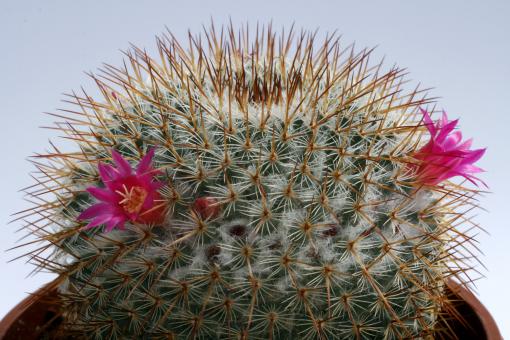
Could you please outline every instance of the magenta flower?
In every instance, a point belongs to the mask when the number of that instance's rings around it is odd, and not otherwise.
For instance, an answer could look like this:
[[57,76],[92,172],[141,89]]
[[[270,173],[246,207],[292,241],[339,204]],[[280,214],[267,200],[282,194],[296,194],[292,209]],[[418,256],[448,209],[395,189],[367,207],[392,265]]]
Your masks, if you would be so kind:
[[470,150],[472,139],[462,142],[462,135],[460,131],[452,133],[458,122],[458,120],[449,121],[445,111],[441,119],[435,125],[428,112],[420,108],[424,116],[424,122],[431,135],[428,143],[414,154],[414,157],[421,162],[417,166],[417,181],[426,185],[435,185],[449,178],[456,176],[461,176],[478,186],[476,180],[486,184],[472,174],[484,171],[473,164],[483,156],[485,149]]
[[114,228],[124,229],[125,221],[144,223],[161,223],[165,208],[158,190],[164,184],[159,181],[153,181],[154,177],[159,171],[152,168],[151,164],[155,148],[151,148],[140,162],[135,173],[127,161],[116,151],[112,149],[112,157],[116,168],[110,165],[99,163],[98,167],[100,175],[105,187],[88,187],[87,191],[100,201],[89,207],[78,216],[79,220],[91,219],[86,229],[105,224],[107,233]]

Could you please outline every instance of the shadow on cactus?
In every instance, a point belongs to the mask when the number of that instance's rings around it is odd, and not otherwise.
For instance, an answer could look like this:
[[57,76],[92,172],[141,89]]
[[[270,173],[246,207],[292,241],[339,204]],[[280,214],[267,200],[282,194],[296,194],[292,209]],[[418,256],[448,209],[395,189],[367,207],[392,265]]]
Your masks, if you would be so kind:
[[320,42],[310,32],[278,34],[262,27],[251,40],[245,29],[225,28],[219,33],[212,28],[182,46],[170,33],[157,39],[159,58],[153,59],[136,46],[126,53],[126,63],[121,67],[106,65],[94,79],[104,97],[95,99],[85,93],[69,95],[76,108],[57,115],[66,121],[56,126],[78,145],[73,152],[52,152],[33,162],[43,175],[28,192],[43,202],[21,215],[42,244],[27,256],[40,268],[59,274],[63,321],[62,332],[98,339],[179,338],[260,339],[386,339],[423,338],[449,332],[436,326],[438,321],[456,317],[442,291],[448,277],[469,284],[477,272],[473,268],[472,237],[478,227],[468,218],[479,190],[465,186],[462,177],[478,185],[476,162],[485,150],[472,150],[446,116],[436,124],[425,109],[435,100],[427,97],[427,90],[406,91],[404,70],[369,64],[370,50],[355,51],[353,45],[345,46],[333,35]]

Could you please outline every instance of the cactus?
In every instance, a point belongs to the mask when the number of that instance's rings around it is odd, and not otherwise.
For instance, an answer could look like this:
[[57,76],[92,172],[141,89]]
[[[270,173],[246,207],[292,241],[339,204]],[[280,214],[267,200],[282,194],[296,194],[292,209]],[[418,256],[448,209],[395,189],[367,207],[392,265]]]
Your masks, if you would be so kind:
[[[370,49],[356,52],[353,46],[343,46],[335,36],[328,36],[320,46],[315,35],[307,32],[276,35],[269,29],[260,29],[253,41],[243,28],[238,35],[232,26],[218,34],[213,27],[202,36],[191,36],[188,50],[169,34],[158,38],[159,61],[136,47],[126,53],[127,61],[122,68],[106,65],[94,79],[103,97],[97,101],[86,93],[69,95],[76,108],[55,115],[65,119],[56,126],[78,145],[77,151],[61,152],[57,147],[35,163],[42,175],[28,193],[42,202],[23,215],[28,229],[42,244],[28,255],[38,268],[57,273],[63,322],[60,328],[67,334],[96,339],[180,338],[259,339],[383,339],[426,338],[447,330],[436,327],[438,321],[453,317],[443,290],[446,278],[453,278],[468,284],[472,278],[471,234],[477,229],[467,216],[479,191],[447,179],[453,176],[478,170],[464,166],[459,173],[448,161],[449,176],[434,177],[442,165],[430,163],[431,146],[424,143],[449,121],[437,126],[418,109],[434,102],[423,89],[405,90],[405,71],[394,67],[385,72],[381,64],[369,64]],[[468,165],[481,157],[483,150],[478,151]],[[465,144],[456,151],[471,152]]]

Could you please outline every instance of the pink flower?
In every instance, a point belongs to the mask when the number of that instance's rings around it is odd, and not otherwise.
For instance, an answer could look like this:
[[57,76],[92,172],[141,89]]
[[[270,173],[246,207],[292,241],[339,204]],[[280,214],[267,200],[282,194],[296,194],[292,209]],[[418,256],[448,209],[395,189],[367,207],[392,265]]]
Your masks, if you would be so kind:
[[477,181],[484,182],[471,174],[482,172],[483,170],[473,165],[477,161],[484,155],[485,149],[470,150],[472,139],[462,142],[462,135],[460,131],[452,133],[458,122],[458,120],[449,121],[445,111],[441,119],[435,125],[428,112],[420,108],[424,116],[424,122],[431,135],[428,143],[414,154],[414,158],[420,161],[417,166],[417,181],[426,185],[435,185],[445,180],[455,176],[461,176],[478,186]]
[[79,215],[78,220],[92,219],[85,228],[88,229],[105,224],[107,233],[114,228],[124,229],[125,221],[144,223],[161,223],[165,209],[158,190],[164,183],[157,181],[153,181],[153,176],[160,172],[151,167],[151,162],[155,152],[152,147],[139,163],[135,173],[129,163],[116,151],[112,149],[112,157],[116,168],[110,165],[99,163],[98,167],[100,175],[105,187],[88,187],[87,191],[100,201],[89,207]]

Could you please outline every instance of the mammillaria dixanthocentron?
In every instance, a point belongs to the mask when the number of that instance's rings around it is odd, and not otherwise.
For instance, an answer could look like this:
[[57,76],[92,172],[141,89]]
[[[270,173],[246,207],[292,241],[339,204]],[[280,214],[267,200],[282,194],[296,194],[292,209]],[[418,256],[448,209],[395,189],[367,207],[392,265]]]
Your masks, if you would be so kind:
[[395,67],[383,72],[382,64],[369,64],[370,49],[356,52],[353,46],[344,46],[332,35],[319,44],[311,32],[278,34],[261,29],[251,41],[244,29],[238,35],[232,27],[218,34],[213,28],[202,37],[192,36],[186,48],[167,34],[157,39],[159,54],[157,61],[137,47],[126,53],[127,61],[121,68],[108,65],[94,78],[103,97],[99,99],[74,93],[70,96],[76,105],[57,126],[79,145],[74,152],[53,152],[43,156],[48,162],[34,162],[43,175],[29,193],[44,202],[23,214],[28,229],[38,237],[42,246],[30,252],[30,259],[43,269],[57,273],[64,333],[99,339],[179,338],[260,339],[378,339],[426,338],[449,331],[436,325],[453,317],[443,290],[447,278],[470,283],[473,253],[468,245],[477,226],[468,218],[479,190],[448,179],[462,175],[476,184],[474,163],[484,151],[470,151],[470,142],[460,144],[461,137],[446,117],[435,125],[425,108],[433,102],[422,89],[404,90],[404,71]]

